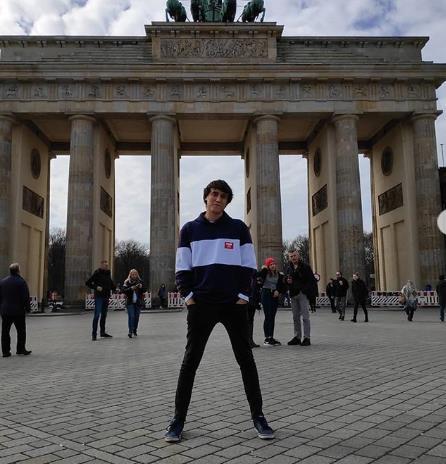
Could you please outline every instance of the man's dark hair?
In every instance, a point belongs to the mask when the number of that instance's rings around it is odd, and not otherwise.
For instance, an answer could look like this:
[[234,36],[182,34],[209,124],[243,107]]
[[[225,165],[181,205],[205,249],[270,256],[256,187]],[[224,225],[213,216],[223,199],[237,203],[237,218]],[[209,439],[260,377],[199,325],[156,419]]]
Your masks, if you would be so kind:
[[228,204],[232,201],[233,197],[233,193],[231,187],[223,180],[214,180],[205,187],[203,194],[203,199],[206,204],[206,199],[207,197],[210,193],[212,189],[215,189],[223,192],[227,194],[228,195],[228,199],[227,204]]
[[20,267],[18,263],[12,263],[9,267],[10,274],[12,275],[16,275],[20,274]]
[[445,274],[444,276],[443,274],[439,276],[439,280],[445,280]]

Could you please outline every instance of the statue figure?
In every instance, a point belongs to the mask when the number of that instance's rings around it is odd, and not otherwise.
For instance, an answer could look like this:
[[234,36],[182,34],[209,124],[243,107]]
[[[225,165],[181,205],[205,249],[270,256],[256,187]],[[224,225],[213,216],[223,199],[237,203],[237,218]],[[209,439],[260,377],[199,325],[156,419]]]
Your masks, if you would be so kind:
[[266,11],[264,5],[264,0],[251,0],[244,8],[241,16],[242,22],[255,22],[255,21],[261,13],[263,13],[262,17],[260,21],[263,23]]
[[225,22],[234,22],[236,14],[237,6],[237,1],[235,0],[224,0],[222,12],[223,16],[222,21]]
[[191,0],[191,10],[192,18],[194,22],[204,22],[203,8],[202,1],[203,0]]
[[187,19],[187,14],[185,8],[179,0],[167,0],[166,9],[166,21],[169,22],[169,16],[177,22],[185,22]]

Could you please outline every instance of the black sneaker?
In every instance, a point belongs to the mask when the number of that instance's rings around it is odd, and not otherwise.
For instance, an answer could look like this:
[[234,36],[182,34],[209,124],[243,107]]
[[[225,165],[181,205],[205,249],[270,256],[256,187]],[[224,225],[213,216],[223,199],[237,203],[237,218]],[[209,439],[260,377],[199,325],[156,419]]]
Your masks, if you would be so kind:
[[358,321],[355,319],[351,319],[351,323],[352,322],[356,323]]
[[132,338],[132,333],[128,333],[128,337],[131,338]]
[[136,338],[137,336],[137,331],[135,331],[137,330],[133,331],[133,334]]
[[17,351],[16,354],[18,355],[22,355],[26,356],[31,354],[33,352],[30,350],[24,350],[22,351]]
[[311,345],[310,338],[304,338],[301,345],[304,346],[309,346]]
[[269,426],[267,421],[265,417],[263,416],[258,416],[254,418],[253,417],[253,422],[254,426],[257,431],[257,434],[259,438],[266,440],[275,438],[274,432],[270,426]]
[[92,335],[92,341],[96,341],[97,339],[97,335]]
[[170,423],[164,436],[165,441],[171,443],[176,443],[182,440],[182,433],[184,426],[184,422],[176,418],[174,418]]
[[281,342],[273,338],[270,339],[270,340],[274,347],[275,346],[280,346],[281,344]]
[[102,336],[100,337],[105,338],[113,338],[110,334],[106,333],[100,335]]
[[4,357],[4,358],[12,356],[11,355],[11,353],[9,352],[5,353],[4,352],[2,356]]
[[253,341],[250,341],[250,347],[252,348],[256,348],[260,346],[261,345],[259,345]]
[[266,338],[263,343],[264,346],[274,346],[274,343],[271,341],[274,339],[270,338]]
[[300,338],[296,337],[294,337],[294,338],[290,340],[287,344],[290,345],[301,345],[301,341]]

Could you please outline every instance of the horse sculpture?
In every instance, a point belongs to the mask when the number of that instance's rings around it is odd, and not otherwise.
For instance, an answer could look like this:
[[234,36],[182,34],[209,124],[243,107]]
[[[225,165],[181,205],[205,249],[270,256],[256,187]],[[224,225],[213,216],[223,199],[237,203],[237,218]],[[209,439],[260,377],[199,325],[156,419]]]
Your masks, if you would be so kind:
[[223,17],[222,21],[225,22],[234,22],[236,14],[237,6],[237,1],[235,0],[225,0],[223,4],[222,13],[223,13]]
[[264,0],[251,0],[244,8],[241,16],[242,22],[255,22],[255,21],[261,13],[263,13],[262,17],[260,21],[263,23],[266,11],[264,5]]
[[169,22],[169,16],[177,22],[185,22],[187,19],[187,14],[185,8],[179,0],[167,0],[166,9],[166,21]]

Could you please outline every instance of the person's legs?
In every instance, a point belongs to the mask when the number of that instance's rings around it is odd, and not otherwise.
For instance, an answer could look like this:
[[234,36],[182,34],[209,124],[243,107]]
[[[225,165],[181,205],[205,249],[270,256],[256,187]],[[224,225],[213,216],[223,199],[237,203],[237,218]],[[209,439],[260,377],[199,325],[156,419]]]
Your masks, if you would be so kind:
[[128,322],[128,333],[129,335],[133,334],[135,321],[135,305],[133,304],[129,304],[128,306],[127,304]]
[[307,297],[302,292],[298,295],[298,299],[300,308],[300,314],[302,318],[303,326],[303,333],[304,339],[310,339],[310,333],[311,329],[309,309],[309,301]]
[[275,320],[278,308],[278,298],[271,298],[271,327],[270,325],[271,333],[271,337],[274,338]]
[[263,327],[264,329],[264,333],[265,339],[272,338],[273,334],[273,314],[272,301],[271,292],[262,289],[261,298],[262,307],[263,309],[265,318]]
[[222,309],[221,316],[221,321],[228,333],[234,354],[241,371],[245,391],[250,408],[252,417],[263,416],[262,405],[262,399],[257,369],[247,335],[247,325],[246,308],[242,305],[233,305],[235,306]]
[[26,330],[25,315],[21,316],[16,316],[14,319],[14,323],[17,333],[17,350],[16,348],[17,353],[22,353],[26,351]]
[[301,340],[302,336],[301,325],[301,314],[300,310],[301,310],[299,299],[299,295],[298,295],[291,297],[291,305],[293,318],[294,332],[294,337],[298,339],[299,340]]
[[253,339],[254,319],[256,307],[252,304],[248,304],[247,307],[247,316],[248,332],[248,336],[251,347],[255,345],[257,346],[254,341]]
[[336,304],[336,310],[339,315],[339,320],[341,317],[341,297],[337,297],[335,298]]
[[365,301],[361,301],[363,302],[361,303],[365,318],[365,322],[368,322],[368,311],[366,306],[366,302]]
[[135,305],[135,312],[134,325],[133,334],[136,336],[139,323],[140,314],[141,310],[139,306]]
[[332,313],[336,313],[336,311],[335,298],[333,297],[329,297],[331,309]]
[[96,296],[95,301],[95,305],[93,321],[92,328],[92,335],[95,336],[97,335],[97,328],[99,319],[102,311],[103,299],[104,298]]
[[100,331],[102,337],[106,332],[106,327],[105,329],[107,315],[109,300],[109,298],[103,298],[102,309],[101,307],[100,327]]
[[356,322],[357,320],[358,306],[359,308],[359,301],[355,300],[354,303],[354,310],[353,317],[352,321]]
[[6,355],[10,353],[10,345],[11,341],[10,336],[10,331],[13,321],[14,320],[10,317],[5,315],[2,315],[2,330],[1,339],[2,351],[3,355]]
[[200,305],[193,305],[188,307],[187,322],[187,342],[184,356],[179,375],[175,400],[175,418],[183,422],[185,421],[191,398],[195,375],[203,355],[209,337],[217,321],[216,314],[216,309],[212,307],[204,307]]
[[440,305],[440,319],[443,323],[445,319],[445,305],[443,304],[444,305]]

